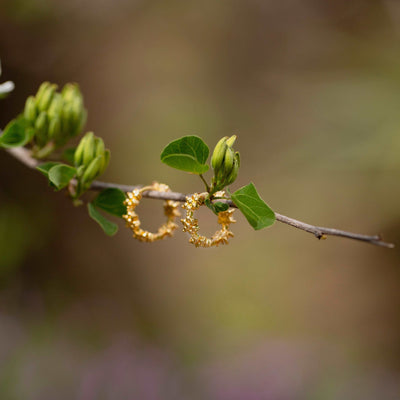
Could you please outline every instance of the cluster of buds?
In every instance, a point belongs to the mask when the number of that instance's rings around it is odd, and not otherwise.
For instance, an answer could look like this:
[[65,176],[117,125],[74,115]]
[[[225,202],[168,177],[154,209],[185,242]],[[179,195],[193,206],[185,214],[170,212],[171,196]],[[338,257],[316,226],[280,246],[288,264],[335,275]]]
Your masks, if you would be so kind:
[[110,157],[110,151],[105,148],[103,140],[92,133],[94,132],[88,132],[83,137],[77,147],[74,154],[74,164],[77,170],[77,177],[78,183],[77,196],[89,188],[92,181],[104,172],[108,165]]
[[240,159],[239,152],[235,152],[233,149],[233,145],[236,139],[236,135],[234,135],[229,138],[227,136],[222,138],[217,144],[212,155],[211,162],[212,167],[214,170],[214,176],[212,182],[212,193],[221,190],[235,181],[237,177],[240,164]]
[[32,126],[35,132],[34,137],[36,152],[46,146],[50,147],[51,149],[65,145],[68,140],[78,135],[82,130],[87,118],[87,113],[84,107],[82,95],[78,85],[69,83],[64,86],[61,92],[57,92],[57,85],[47,82],[43,82],[35,96],[28,97],[25,104],[24,113],[24,117]]

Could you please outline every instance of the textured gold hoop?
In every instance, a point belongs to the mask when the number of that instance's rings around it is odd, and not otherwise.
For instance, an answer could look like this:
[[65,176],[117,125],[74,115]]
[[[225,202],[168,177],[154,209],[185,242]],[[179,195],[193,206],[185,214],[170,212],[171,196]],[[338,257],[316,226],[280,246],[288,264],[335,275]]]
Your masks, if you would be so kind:
[[[221,244],[228,244],[229,238],[235,236],[229,229],[229,225],[236,222],[233,217],[234,208],[231,208],[218,214],[218,223],[222,226],[221,230],[215,232],[211,239],[198,234],[199,230],[198,220],[194,216],[194,212],[204,203],[205,197],[201,194],[196,193],[186,197],[186,201],[182,207],[186,210],[186,217],[181,220],[184,232],[188,232],[192,237],[188,241],[198,247],[207,247],[218,246]],[[215,194],[219,197],[224,196],[224,192],[219,192]]]
[[151,190],[162,192],[167,192],[171,190],[168,185],[155,182],[150,186],[147,186],[127,193],[128,198],[123,202],[127,207],[127,214],[122,216],[126,220],[126,224],[132,231],[135,238],[143,242],[152,242],[163,239],[168,236],[172,236],[174,231],[178,226],[174,223],[174,219],[180,216],[180,212],[178,210],[178,204],[180,203],[170,200],[166,200],[164,203],[164,213],[167,218],[167,222],[160,226],[157,233],[148,232],[140,228],[141,222],[135,209],[140,202],[143,192]]

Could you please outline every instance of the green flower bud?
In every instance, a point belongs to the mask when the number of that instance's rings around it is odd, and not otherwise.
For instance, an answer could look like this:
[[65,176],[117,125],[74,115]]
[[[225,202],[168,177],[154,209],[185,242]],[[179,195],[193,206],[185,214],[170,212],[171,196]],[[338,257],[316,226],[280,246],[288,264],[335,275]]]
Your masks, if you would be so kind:
[[77,133],[75,134],[80,134],[82,131],[86,123],[87,117],[87,113],[86,109],[83,108],[78,121],[76,131]]
[[74,165],[77,167],[81,166],[83,163],[83,155],[86,141],[88,136],[86,134],[80,141],[75,151],[74,156]]
[[61,118],[62,111],[64,104],[62,97],[59,93],[54,93],[53,97],[48,109],[48,114],[50,118],[57,117]]
[[61,118],[62,128],[63,134],[66,140],[71,136],[72,136],[71,132],[74,128],[74,124],[72,110],[71,104],[65,103],[64,104],[62,110]]
[[232,136],[228,139],[227,139],[226,143],[228,147],[232,148],[232,147],[236,140],[237,137],[238,136],[234,135]]
[[84,148],[82,161],[83,165],[88,166],[95,156],[95,140],[93,132],[89,132],[84,136],[88,137],[86,139]]
[[61,125],[60,118],[57,116],[53,116],[55,117],[50,118],[48,130],[48,138],[57,140],[61,133]]
[[85,166],[84,165],[80,165],[77,169],[77,176],[78,178],[82,177],[83,174],[85,170]]
[[43,96],[43,95],[47,89],[51,86],[51,83],[46,81],[41,84],[36,94],[35,98],[38,104],[40,102]]
[[66,102],[72,102],[74,98],[78,97],[82,97],[80,92],[79,87],[76,83],[67,83],[63,88],[61,92],[61,94],[63,98]]
[[34,124],[37,116],[36,100],[35,99],[33,96],[31,96],[27,98],[25,105],[24,112],[24,116],[27,120],[33,124]]
[[38,145],[42,147],[43,146],[48,142],[48,119],[46,111],[42,111],[37,118],[35,122],[35,138]]
[[52,84],[49,86],[47,86],[43,93],[37,101],[37,106],[40,112],[41,111],[46,111],[49,107],[51,103],[53,97],[56,91],[58,85]]
[[225,182],[224,186],[227,186],[233,183],[236,179],[237,178],[240,165],[240,157],[238,152],[236,152],[235,155],[234,164],[232,170],[228,176]]
[[80,132],[83,127],[83,123],[86,118],[84,114],[83,102],[81,96],[76,96],[78,97],[74,97],[70,103],[71,107],[71,117],[72,121],[71,122],[72,128],[70,132],[71,137],[75,136],[80,133]]
[[235,160],[237,161],[239,168],[240,166],[240,154],[239,152],[235,152]]
[[110,159],[110,150],[106,149],[104,152],[102,163],[100,174],[103,174],[106,169],[108,166]]
[[235,155],[234,150],[233,152],[232,148],[228,147],[226,150],[225,154],[223,168],[225,178],[231,171],[232,171],[234,163]]
[[[42,147],[49,145],[53,149],[64,145],[71,137],[75,136],[81,132],[86,121],[87,113],[84,108],[82,95],[77,84],[66,84],[61,93],[57,91],[57,85],[49,82],[44,82],[40,86],[35,96],[27,99],[24,110],[24,117],[35,127],[36,143],[34,153],[38,154]],[[89,163],[94,157],[93,153],[90,158]],[[41,114],[46,111],[46,115]]]
[[86,169],[80,181],[82,185],[86,186],[97,177],[100,173],[103,161],[104,156],[98,156],[91,161],[89,165]]
[[211,158],[211,162],[212,168],[216,171],[220,168],[223,162],[225,154],[225,152],[227,148],[226,142],[228,138],[227,136],[226,136],[219,140],[219,141],[215,147]]
[[95,150],[94,152],[95,156],[103,156],[104,154],[105,148],[104,143],[102,139],[98,137],[95,137]]

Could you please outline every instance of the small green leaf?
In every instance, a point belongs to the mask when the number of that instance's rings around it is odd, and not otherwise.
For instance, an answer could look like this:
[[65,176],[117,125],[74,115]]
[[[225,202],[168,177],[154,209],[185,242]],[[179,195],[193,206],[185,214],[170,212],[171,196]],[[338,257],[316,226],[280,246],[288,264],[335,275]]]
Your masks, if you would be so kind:
[[24,146],[26,144],[32,139],[34,132],[33,128],[29,126],[28,122],[25,118],[21,117],[11,121],[5,128],[3,133],[0,137],[0,147],[8,148]]
[[67,186],[70,181],[76,174],[76,169],[70,166],[63,164],[59,164],[49,169],[48,173],[48,177],[49,181],[55,185],[58,190],[59,190]]
[[71,147],[73,148],[68,148],[64,150],[62,154],[62,158],[67,162],[71,164],[74,164],[74,156],[76,148],[77,147]]
[[88,210],[90,217],[98,223],[106,234],[110,236],[113,236],[118,230],[118,226],[112,222],[110,221],[98,212],[98,211],[92,203],[88,203]]
[[205,202],[205,204],[213,213],[217,213],[215,211],[215,209],[209,198],[206,198],[204,204]]
[[102,191],[93,201],[93,205],[109,213],[118,217],[121,217],[127,213],[126,207],[123,203],[126,198],[124,192],[119,189],[111,188]]
[[225,203],[221,202],[215,202],[213,203],[208,199],[205,200],[205,205],[210,209],[212,210],[214,214],[218,215],[219,212],[225,211],[229,209],[229,205]]
[[197,174],[203,174],[210,168],[206,163],[209,153],[209,149],[202,139],[196,136],[185,136],[170,143],[166,146],[161,154],[161,161],[170,166],[177,169]]
[[57,165],[62,165],[61,163],[55,162],[48,162],[41,164],[35,168],[39,171],[44,175],[47,177],[48,177],[49,171],[51,168]]
[[250,183],[231,194],[232,200],[244,215],[250,224],[255,230],[259,230],[271,225],[275,222],[275,214],[269,207],[260,197],[253,183]]
[[221,212],[226,211],[229,209],[229,205],[225,203],[221,202],[216,202],[213,204],[215,209],[217,213]]

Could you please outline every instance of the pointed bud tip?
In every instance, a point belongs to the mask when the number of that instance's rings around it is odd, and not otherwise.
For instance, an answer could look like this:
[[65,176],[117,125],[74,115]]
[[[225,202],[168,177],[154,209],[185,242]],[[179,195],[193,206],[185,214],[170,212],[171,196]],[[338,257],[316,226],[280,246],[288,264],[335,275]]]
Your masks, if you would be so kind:
[[232,147],[235,142],[237,138],[237,136],[236,135],[232,135],[228,140],[227,138],[226,144],[229,146],[227,147]]

